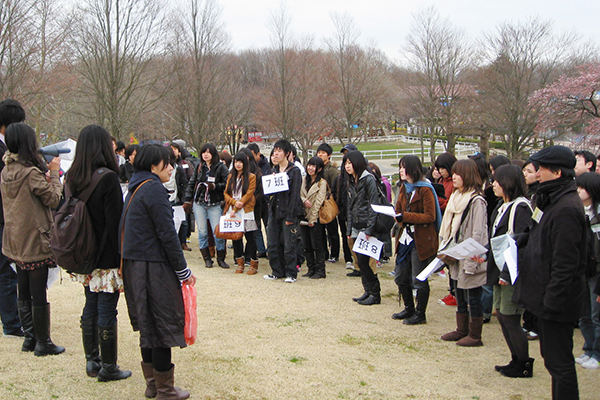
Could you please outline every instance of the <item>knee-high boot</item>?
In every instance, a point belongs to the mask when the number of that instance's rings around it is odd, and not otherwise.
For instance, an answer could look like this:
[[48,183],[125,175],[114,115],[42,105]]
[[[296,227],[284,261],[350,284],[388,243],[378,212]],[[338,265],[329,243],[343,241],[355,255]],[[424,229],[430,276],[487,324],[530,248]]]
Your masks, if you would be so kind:
[[358,302],[358,301],[362,301],[368,298],[369,296],[369,291],[368,286],[366,281],[366,277],[363,275],[361,275],[361,282],[363,286],[364,290],[364,293],[359,297],[353,298],[353,301]]
[[190,393],[186,391],[174,386],[174,365],[172,365],[171,370],[162,372],[160,371],[154,370],[154,375],[155,383],[157,391],[157,400],[183,400],[189,398]]
[[31,301],[22,300],[18,300],[17,304],[18,308],[18,311],[21,322],[25,336],[24,341],[22,347],[22,351],[26,352],[30,352],[34,351],[36,344],[35,334],[33,322],[32,311],[32,306]]
[[473,347],[484,346],[481,340],[483,323],[483,317],[471,317],[471,320],[469,324],[469,332],[467,336],[461,339],[455,343],[459,346],[468,347]]
[[208,248],[202,248],[204,249],[200,249],[201,254],[205,263],[205,267],[207,268],[211,268],[213,267],[213,263],[212,258],[210,252]]
[[411,318],[415,313],[414,301],[412,293],[412,289],[410,285],[402,285],[399,289],[399,303],[403,301],[405,308],[400,312],[392,315],[392,319],[402,320],[403,319]]
[[85,356],[86,358],[86,374],[90,377],[96,377],[101,367],[101,362],[98,345],[98,333],[97,318],[82,318],[81,321],[82,338]]
[[61,354],[65,351],[64,347],[55,345],[50,338],[50,306],[48,303],[43,306],[32,306],[33,322],[34,330],[36,339],[36,343],[34,351],[34,356],[41,356]]
[[225,262],[226,254],[226,250],[217,250],[217,262],[220,267],[224,269],[228,269],[231,267]]
[[358,304],[365,305],[373,305],[381,303],[380,290],[380,283],[376,274],[375,273],[373,281],[367,282],[367,286],[369,290],[369,296],[364,300],[358,301]]
[[127,370],[120,370],[117,364],[117,356],[118,352],[117,339],[117,323],[110,327],[100,327],[100,335],[99,339],[101,354],[101,368],[98,374],[98,381],[102,382],[126,379],[132,375],[131,371]]

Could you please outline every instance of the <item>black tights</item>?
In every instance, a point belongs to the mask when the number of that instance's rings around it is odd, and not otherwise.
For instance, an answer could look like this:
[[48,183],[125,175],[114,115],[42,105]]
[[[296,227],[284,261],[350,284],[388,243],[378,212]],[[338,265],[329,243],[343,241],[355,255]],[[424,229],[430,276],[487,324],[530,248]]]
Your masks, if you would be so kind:
[[48,267],[43,267],[35,270],[23,270],[19,268],[17,273],[18,277],[18,298],[22,301],[31,301],[33,306],[45,306],[47,303],[47,291]]
[[171,348],[141,348],[141,352],[142,358],[144,363],[148,363],[153,364],[154,370],[161,372],[165,372],[171,370],[172,366],[171,361]]
[[497,318],[501,326],[502,331],[512,356],[517,358],[519,360],[529,360],[528,341],[526,334],[521,327],[520,321],[521,317],[520,315],[503,315],[497,308]]

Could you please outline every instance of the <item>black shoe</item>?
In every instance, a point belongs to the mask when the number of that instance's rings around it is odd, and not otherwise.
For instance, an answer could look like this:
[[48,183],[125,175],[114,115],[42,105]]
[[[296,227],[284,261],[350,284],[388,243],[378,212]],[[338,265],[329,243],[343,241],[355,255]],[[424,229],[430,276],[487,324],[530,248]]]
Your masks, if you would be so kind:
[[117,344],[117,323],[110,327],[100,327],[99,334],[99,342],[101,358],[101,368],[97,375],[98,382],[114,381],[119,380],[126,379],[132,375],[131,371],[127,370],[120,370],[117,364],[117,355],[118,351]]
[[413,317],[415,313],[415,312],[414,308],[405,308],[405,309],[398,313],[394,313],[391,318],[397,320],[401,320]]
[[263,253],[258,253],[257,256],[259,258],[267,258],[267,253],[265,252],[261,252]]
[[504,370],[509,369],[511,369],[516,365],[517,359],[515,356],[513,356],[511,361],[506,365],[497,365],[494,367],[496,371],[501,372]]
[[526,360],[517,360],[513,367],[501,370],[500,373],[505,376],[515,378],[531,378],[533,375],[533,367],[534,359],[530,358]]
[[370,296],[369,295],[368,291],[365,291],[362,296],[351,299],[356,302],[365,300],[366,299]]
[[346,276],[355,277],[359,277],[361,276],[361,272],[360,271],[356,269],[351,272],[347,274],[346,275]]
[[426,324],[426,318],[424,314],[420,314],[416,312],[415,312],[413,316],[409,318],[404,319],[403,324],[408,325],[413,325]]

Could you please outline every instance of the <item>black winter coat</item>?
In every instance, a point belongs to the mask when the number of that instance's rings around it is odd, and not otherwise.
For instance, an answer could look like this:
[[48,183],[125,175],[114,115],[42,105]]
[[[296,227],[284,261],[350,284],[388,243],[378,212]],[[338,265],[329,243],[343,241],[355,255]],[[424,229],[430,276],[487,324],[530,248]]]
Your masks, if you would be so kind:
[[[520,203],[517,207],[514,217],[514,234],[518,235],[529,231],[533,223],[531,216],[532,212],[530,207],[524,203]],[[489,229],[489,239],[506,234],[508,231],[508,225],[510,213],[514,204],[505,211],[494,234],[493,229],[493,225],[497,217],[499,209],[502,205],[504,201],[500,200],[491,215]],[[495,259],[491,251],[488,258],[487,271],[487,285],[497,285],[500,277],[507,282],[511,282],[509,271],[505,263],[501,273],[496,264]],[[521,265],[524,254],[525,246],[518,246],[518,265]]]
[[[302,176],[299,168],[292,163],[289,163],[286,172],[288,176],[288,183],[289,191],[274,193],[271,197],[269,203],[269,218],[283,219],[287,222],[296,223],[304,216],[304,207],[302,203],[300,195],[302,182]],[[281,172],[279,166],[275,166],[271,172],[275,174]]]
[[[187,266],[173,220],[173,214],[167,191],[156,174],[145,171],[138,171],[132,177],[129,184],[129,192],[125,200],[123,214],[119,231],[120,236],[125,222],[122,255],[123,259],[142,261],[166,263],[176,272],[185,270]],[[127,205],[137,187],[147,179],[151,180],[139,188],[127,210]]]
[[534,222],[530,232],[513,298],[513,302],[522,306],[540,318],[560,322],[574,322],[579,319],[583,298],[584,278],[587,245],[586,220],[581,200],[578,196],[574,180],[570,180],[543,195],[547,200],[541,205],[540,193],[554,181],[541,183],[538,192],[538,203],[543,215],[539,223]]
[[[185,193],[185,201],[188,202],[193,200],[194,202],[211,206],[221,203],[224,199],[224,192],[229,172],[225,164],[219,160],[211,165],[210,170],[207,164],[203,161],[196,168],[193,175],[188,182],[187,189]],[[206,183],[214,183],[215,186],[213,190],[209,191],[209,195],[208,202],[205,201],[205,195],[207,188]]]
[[375,228],[377,216],[371,205],[379,205],[379,192],[376,179],[373,175],[366,171],[364,171],[356,184],[352,179],[348,188],[347,219],[348,233],[349,235],[352,228],[362,231],[368,236],[376,236]]

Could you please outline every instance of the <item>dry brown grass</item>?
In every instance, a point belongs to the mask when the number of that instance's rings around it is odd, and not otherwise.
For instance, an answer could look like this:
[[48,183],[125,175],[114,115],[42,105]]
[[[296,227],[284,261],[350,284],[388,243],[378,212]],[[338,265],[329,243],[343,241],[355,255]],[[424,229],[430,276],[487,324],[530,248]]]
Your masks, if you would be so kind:
[[[184,349],[173,349],[173,360],[176,365],[176,383],[191,392],[193,399],[372,399],[506,399],[515,400],[546,399],[550,397],[550,378],[542,363],[537,342],[530,342],[531,353],[536,359],[533,379],[513,379],[502,377],[492,369],[494,365],[508,361],[508,352],[496,320],[484,326],[484,347],[464,348],[439,340],[440,335],[454,328],[454,309],[438,305],[435,301],[445,295],[446,281],[438,277],[432,279],[432,292],[427,325],[409,327],[391,319],[390,315],[398,310],[396,286],[387,273],[392,268],[390,263],[380,271],[383,299],[381,305],[366,307],[355,304],[350,298],[361,293],[359,278],[348,278],[342,263],[328,266],[328,279],[315,281],[303,278],[294,284],[266,281],[261,276],[269,272],[268,263],[261,259],[259,275],[251,276],[234,274],[234,270],[205,269],[200,262],[196,244],[194,252],[186,254],[197,278],[199,331],[196,344]],[[0,399],[143,399],[144,383],[139,366],[138,335],[130,329],[124,297],[120,300],[119,365],[134,372],[132,377],[120,382],[99,383],[85,375],[85,362],[80,338],[79,319],[84,299],[82,285],[68,281],[63,273],[64,280],[49,290],[52,312],[54,341],[68,348],[63,355],[38,358],[29,353],[21,353],[19,339],[0,338]],[[578,367],[579,385],[582,399],[597,399],[599,371],[584,370]],[[575,345],[577,356],[582,344],[580,332],[575,332]]]

